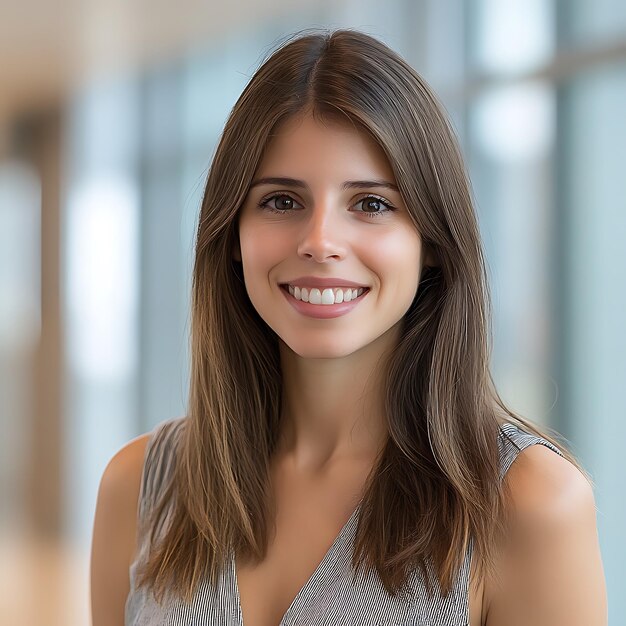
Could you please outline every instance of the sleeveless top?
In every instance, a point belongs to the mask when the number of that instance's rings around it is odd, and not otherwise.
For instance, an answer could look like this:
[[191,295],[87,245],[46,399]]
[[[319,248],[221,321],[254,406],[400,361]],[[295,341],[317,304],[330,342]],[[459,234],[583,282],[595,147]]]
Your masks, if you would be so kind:
[[[409,576],[409,599],[405,596],[393,598],[385,590],[375,570],[364,574],[362,569],[353,583],[352,547],[356,529],[359,506],[357,506],[312,575],[297,594],[278,626],[328,626],[349,624],[356,626],[469,626],[469,584],[472,544],[470,539],[466,555],[451,592],[445,597],[435,590],[429,595],[420,570]],[[148,537],[139,537],[136,559],[130,566],[130,589],[125,608],[125,626],[243,626],[233,551],[215,587],[207,581],[200,584],[190,605],[175,599],[161,606],[145,587],[135,587],[135,571],[139,562],[147,556]],[[138,505],[138,516],[141,521],[173,468],[173,448],[186,417],[167,420],[152,430],[146,449]],[[498,441],[502,479],[520,452],[531,445],[542,444],[562,456],[561,451],[546,440],[529,433],[509,422],[500,427]]]

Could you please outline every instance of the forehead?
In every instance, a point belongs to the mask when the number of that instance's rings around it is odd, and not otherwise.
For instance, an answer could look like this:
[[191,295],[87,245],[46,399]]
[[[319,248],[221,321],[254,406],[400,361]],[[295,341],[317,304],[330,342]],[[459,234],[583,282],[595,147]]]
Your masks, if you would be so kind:
[[346,121],[321,121],[308,113],[289,119],[279,125],[272,134],[257,172],[259,176],[295,174],[312,177],[316,175],[333,178],[338,177],[345,179],[364,176],[383,177],[394,182],[393,171],[383,149],[367,131]]

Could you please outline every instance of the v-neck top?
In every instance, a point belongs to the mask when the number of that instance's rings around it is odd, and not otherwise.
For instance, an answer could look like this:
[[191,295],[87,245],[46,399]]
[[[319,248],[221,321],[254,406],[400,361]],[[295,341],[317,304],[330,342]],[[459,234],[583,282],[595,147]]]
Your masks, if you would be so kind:
[[[469,626],[469,581],[472,547],[471,539],[450,594],[444,597],[436,588],[429,594],[420,569],[409,574],[408,594],[393,597],[388,594],[374,568],[366,572],[360,569],[355,579],[351,561],[360,507],[359,503],[312,574],[294,598],[278,626],[333,626],[342,625],[365,626]],[[148,533],[138,538],[138,549],[135,560],[129,567],[130,589],[125,608],[125,626],[244,626],[236,577],[235,558],[232,550],[215,586],[206,579],[201,581],[190,604],[174,598],[163,604],[158,603],[149,589],[135,586],[135,574],[138,564],[146,558],[149,548]],[[163,484],[170,478],[174,465],[174,454],[182,426],[187,418],[183,417],[165,421],[154,428],[147,443],[142,473],[138,507],[138,523],[142,521],[155,502]],[[500,456],[500,474],[502,479],[519,453],[528,446],[542,444],[562,456],[561,451],[547,440],[527,432],[512,423],[505,423],[500,428],[498,440]]]

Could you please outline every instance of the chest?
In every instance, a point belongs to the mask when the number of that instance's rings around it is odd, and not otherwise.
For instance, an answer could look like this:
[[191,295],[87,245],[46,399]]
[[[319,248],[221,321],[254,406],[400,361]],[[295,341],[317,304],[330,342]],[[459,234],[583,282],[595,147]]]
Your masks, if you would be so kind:
[[[276,478],[274,490],[276,501],[276,513],[275,524],[269,540],[267,553],[261,562],[246,562],[235,558],[234,568],[237,592],[242,619],[240,626],[278,626],[283,620],[287,623],[314,603],[318,597],[329,594],[329,584],[339,572],[337,562],[340,557],[345,560],[346,554],[351,553],[352,534],[356,527],[359,500],[362,494],[364,480],[354,476],[348,481],[344,472],[343,481],[338,479],[325,484],[303,484],[284,476]],[[483,626],[482,585],[471,585],[468,594],[470,626]],[[332,603],[332,597],[324,600]]]
[[339,544],[346,540],[350,522],[354,521],[365,478],[354,469],[331,477],[312,479],[283,472],[274,472],[273,489],[276,505],[276,516],[268,544],[268,550],[262,562],[245,562],[236,558],[235,565],[236,583],[244,626],[277,626],[289,610],[321,583],[339,548]]
[[324,565],[332,565],[333,551],[341,537],[351,516],[350,512],[339,518],[322,520],[319,516],[319,512],[311,510],[311,514],[307,519],[303,516],[300,527],[278,527],[276,535],[264,560],[260,563],[250,563],[236,562],[236,574],[239,599],[243,620],[243,626],[277,626],[292,606],[309,593],[311,589],[323,582],[323,578],[329,568]]

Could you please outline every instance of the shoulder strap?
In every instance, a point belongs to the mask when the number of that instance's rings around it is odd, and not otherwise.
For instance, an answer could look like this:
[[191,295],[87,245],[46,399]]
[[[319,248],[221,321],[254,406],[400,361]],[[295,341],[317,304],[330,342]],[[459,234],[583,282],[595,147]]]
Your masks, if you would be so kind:
[[175,451],[186,417],[181,417],[168,420],[157,425],[152,431],[146,446],[139,498],[139,520],[144,520],[147,513],[155,504],[164,487],[172,476],[175,462]]
[[520,452],[531,445],[540,444],[545,446],[561,456],[564,456],[558,448],[544,438],[537,436],[522,429],[514,424],[508,422],[500,426],[498,442],[500,453],[501,466],[500,477],[502,480]]

